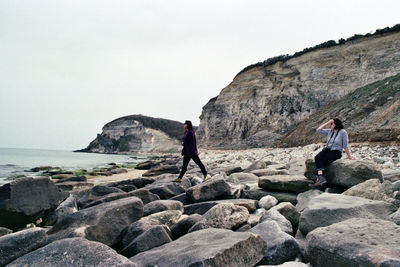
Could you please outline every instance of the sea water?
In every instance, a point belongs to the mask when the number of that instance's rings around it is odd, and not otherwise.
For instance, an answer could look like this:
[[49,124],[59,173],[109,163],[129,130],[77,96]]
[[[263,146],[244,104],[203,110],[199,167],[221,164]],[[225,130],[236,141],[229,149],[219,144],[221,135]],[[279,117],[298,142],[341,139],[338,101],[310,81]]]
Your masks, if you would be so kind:
[[90,153],[76,152],[61,150],[33,149],[11,148],[0,148],[0,183],[4,183],[6,178],[11,176],[23,174],[28,175],[35,174],[29,171],[31,168],[41,166],[47,166],[58,167],[69,170],[74,169],[85,169],[89,171],[96,167],[106,167],[108,163],[137,163],[143,161],[146,157],[135,155],[126,155],[106,154]]

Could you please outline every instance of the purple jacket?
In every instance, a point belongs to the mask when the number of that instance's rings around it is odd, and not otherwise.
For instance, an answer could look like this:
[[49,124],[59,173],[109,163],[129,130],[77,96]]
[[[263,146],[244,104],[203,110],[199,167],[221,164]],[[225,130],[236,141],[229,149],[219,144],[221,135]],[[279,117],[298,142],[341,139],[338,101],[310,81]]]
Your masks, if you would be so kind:
[[197,147],[196,138],[195,134],[193,130],[185,132],[185,133],[182,139],[183,140],[182,143],[183,146],[182,153],[183,156],[197,156],[198,154]]

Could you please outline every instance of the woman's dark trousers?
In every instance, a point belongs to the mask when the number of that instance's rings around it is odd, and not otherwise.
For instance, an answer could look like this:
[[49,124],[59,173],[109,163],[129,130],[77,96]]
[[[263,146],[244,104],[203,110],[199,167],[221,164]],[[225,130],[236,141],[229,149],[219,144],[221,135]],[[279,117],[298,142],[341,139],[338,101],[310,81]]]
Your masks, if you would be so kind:
[[200,168],[203,175],[206,176],[207,174],[207,172],[203,164],[200,159],[197,155],[191,156],[187,156],[185,155],[183,159],[183,164],[179,177],[182,178],[187,170],[187,167],[189,163],[190,159],[192,159]]
[[342,153],[340,151],[336,150],[327,150],[325,149],[323,150],[315,156],[316,167],[317,171],[321,170],[324,171],[327,166],[336,160],[341,158],[342,157]]

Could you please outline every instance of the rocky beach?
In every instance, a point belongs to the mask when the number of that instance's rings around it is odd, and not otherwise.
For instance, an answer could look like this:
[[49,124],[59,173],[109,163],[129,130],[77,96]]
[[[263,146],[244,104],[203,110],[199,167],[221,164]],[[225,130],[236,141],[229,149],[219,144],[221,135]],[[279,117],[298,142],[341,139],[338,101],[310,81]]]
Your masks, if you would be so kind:
[[176,154],[159,154],[137,165],[134,171],[115,166],[109,170],[115,173],[102,180],[88,179],[84,176],[58,175],[29,178],[21,178],[0,187],[0,233],[0,265],[11,266],[273,266],[400,266],[400,242],[397,237],[400,232],[399,208],[400,204],[400,145],[383,145],[363,143],[351,144],[351,151],[356,160],[341,159],[333,163],[327,172],[329,186],[323,190],[310,190],[308,186],[315,175],[313,157],[324,145],[314,144],[300,147],[235,150],[200,150],[200,155],[212,178],[204,183],[199,168],[191,163],[182,183],[173,182],[181,165],[181,157]]

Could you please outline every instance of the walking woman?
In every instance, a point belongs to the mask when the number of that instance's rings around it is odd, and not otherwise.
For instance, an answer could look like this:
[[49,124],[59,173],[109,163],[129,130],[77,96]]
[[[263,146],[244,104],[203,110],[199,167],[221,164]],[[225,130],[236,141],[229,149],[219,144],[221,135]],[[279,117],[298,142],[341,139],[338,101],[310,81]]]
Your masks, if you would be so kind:
[[[351,157],[350,151],[348,147],[348,135],[346,131],[343,126],[342,122],[337,118],[328,121],[320,126],[317,130],[318,133],[322,134],[327,136],[327,143],[325,148],[321,152],[317,154],[315,158],[317,174],[317,178],[315,183],[309,186],[312,188],[316,188],[321,187],[327,183],[324,174],[325,168],[330,164],[336,160],[342,158],[342,152],[344,149],[349,159],[355,159]],[[323,129],[328,126],[329,124],[329,129]]]
[[198,153],[195,133],[191,122],[191,121],[186,120],[184,124],[185,133],[183,137],[183,143],[182,141],[183,148],[181,154],[183,157],[183,165],[180,173],[178,177],[175,181],[176,182],[181,182],[184,175],[187,170],[187,167],[191,159],[199,166],[203,175],[203,181],[209,180],[208,179],[207,172],[203,164],[198,156]]

